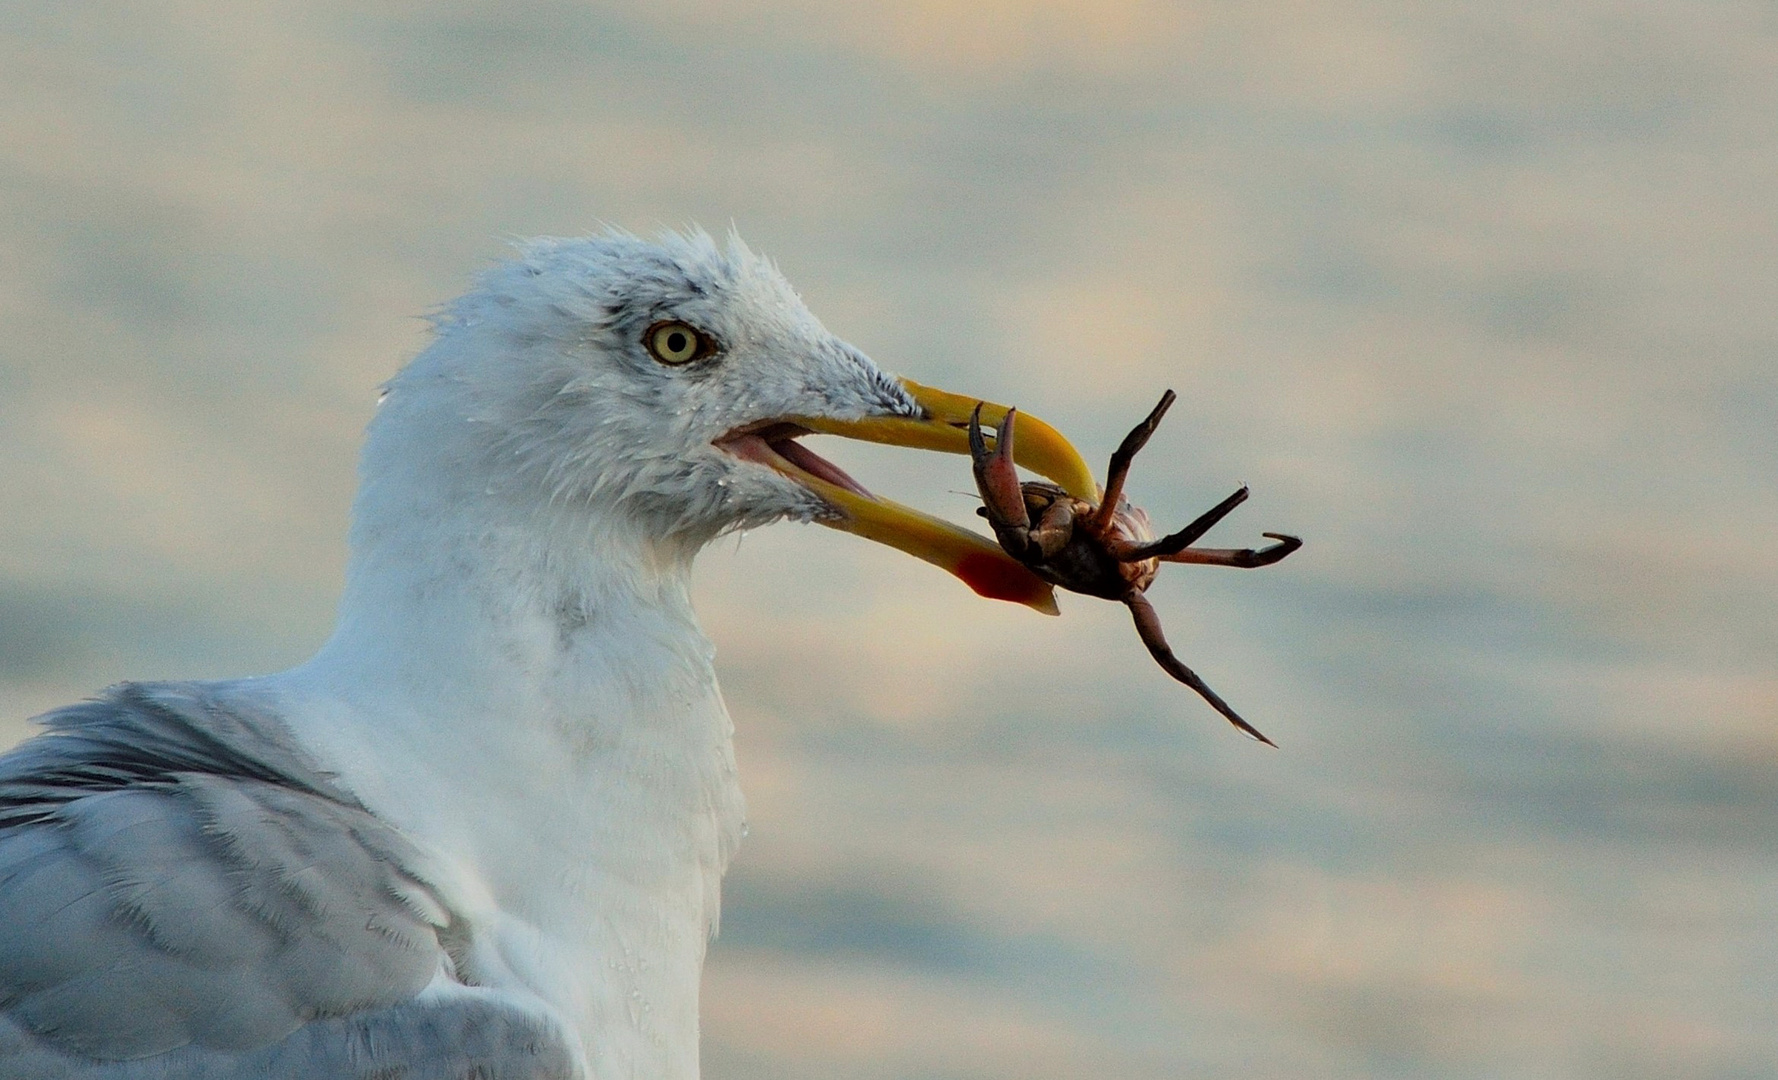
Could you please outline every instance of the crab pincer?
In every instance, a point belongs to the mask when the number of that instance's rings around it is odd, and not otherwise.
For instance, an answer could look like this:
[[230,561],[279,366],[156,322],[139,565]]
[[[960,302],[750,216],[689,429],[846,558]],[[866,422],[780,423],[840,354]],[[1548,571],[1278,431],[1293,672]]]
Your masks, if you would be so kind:
[[996,431],[995,449],[988,451],[980,424],[980,406],[972,414],[969,436],[973,470],[984,504],[981,513],[987,518],[1004,550],[1028,566],[1055,558],[1073,536],[1075,501],[1051,485],[1020,485],[1013,460],[1014,434],[1017,410],[1010,408]]
[[1139,637],[1163,671],[1191,688],[1242,732],[1271,746],[1273,742],[1246,721],[1174,654],[1166,641],[1157,613],[1144,595],[1162,561],[1253,568],[1277,563],[1302,545],[1296,537],[1274,533],[1262,534],[1276,543],[1260,549],[1210,549],[1191,546],[1249,495],[1245,485],[1178,532],[1156,539],[1145,512],[1122,497],[1130,464],[1152,435],[1177,396],[1169,389],[1144,421],[1131,430],[1112,455],[1105,486],[1097,504],[1073,496],[1055,485],[1039,481],[1020,482],[1013,462],[1014,410],[1010,410],[997,428],[991,450],[980,422],[980,405],[970,419],[969,440],[974,476],[984,504],[978,512],[989,522],[1002,549],[1041,578],[1064,589],[1122,602],[1130,608]]

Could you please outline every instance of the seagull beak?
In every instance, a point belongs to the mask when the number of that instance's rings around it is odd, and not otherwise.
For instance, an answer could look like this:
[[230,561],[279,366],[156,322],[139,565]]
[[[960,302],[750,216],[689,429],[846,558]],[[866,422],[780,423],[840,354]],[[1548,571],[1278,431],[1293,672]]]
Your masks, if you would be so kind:
[[[951,572],[982,596],[1021,603],[1047,614],[1059,613],[1052,587],[979,533],[872,494],[840,470],[793,441],[798,434],[820,433],[891,445],[967,455],[969,418],[979,404],[984,428],[998,426],[1008,407],[903,381],[902,386],[926,413],[919,418],[881,416],[850,420],[802,416],[785,418],[777,427],[723,440],[724,448],[741,457],[771,467],[819,495],[835,512],[821,523],[891,546]],[[1097,501],[1098,489],[1090,469],[1066,439],[1049,425],[1021,411],[1015,419],[1015,462],[1046,477],[1077,497]]]

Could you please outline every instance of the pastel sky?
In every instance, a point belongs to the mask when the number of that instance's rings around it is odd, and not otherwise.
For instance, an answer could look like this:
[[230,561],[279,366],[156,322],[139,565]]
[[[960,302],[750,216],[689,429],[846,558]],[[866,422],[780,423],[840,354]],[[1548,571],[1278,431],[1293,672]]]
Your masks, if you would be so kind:
[[[829,327],[896,372],[1036,412],[1098,461],[1167,386],[1181,395],[1130,487],[1161,525],[1184,522],[1245,481],[1255,494],[1212,538],[1232,545],[1293,531],[1306,549],[1269,571],[1172,567],[1150,592],[1181,654],[1283,748],[1252,745],[1151,664],[1118,607],[1067,596],[1061,620],[979,600],[922,563],[826,530],[779,525],[705,554],[698,595],[730,700],[752,816],[706,979],[706,1075],[714,1078],[1753,1078],[1778,1068],[1778,62],[1778,11],[1767,2],[1185,3],[1034,0],[860,5],[807,1],[0,2],[0,743],[24,736],[27,716],[123,680],[267,672],[304,659],[329,630],[359,437],[380,383],[425,343],[425,316],[522,236],[703,224],[772,255]],[[973,521],[962,460],[825,441],[819,446],[877,489]]]

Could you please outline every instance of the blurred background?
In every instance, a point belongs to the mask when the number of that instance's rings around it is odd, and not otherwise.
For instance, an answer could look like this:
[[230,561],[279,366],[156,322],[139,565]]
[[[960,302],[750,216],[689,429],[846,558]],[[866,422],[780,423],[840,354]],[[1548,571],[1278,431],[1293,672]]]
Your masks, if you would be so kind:
[[[779,525],[707,553],[697,588],[734,714],[751,820],[706,978],[706,1074],[713,1079],[1769,1077],[1778,1073],[1778,10],[1767,2],[1281,3],[1007,0],[879,6],[792,0],[204,3],[0,0],[0,743],[24,737],[29,716],[122,679],[263,673],[302,660],[329,631],[359,438],[381,382],[425,343],[424,316],[525,235],[730,225],[780,264],[828,326],[896,372],[1019,405],[1057,424],[1096,462],[1169,385],[1181,399],[1134,473],[1132,495],[1176,527],[1246,480],[1255,494],[1210,540],[1245,546],[1263,530],[1301,533],[1308,547],[1269,571],[1171,567],[1151,592],[1179,652],[1283,749],[1253,745],[1151,664],[1119,607],[1071,595],[1060,620],[981,600],[926,565],[829,530]],[[973,521],[964,461],[825,441],[819,445],[883,492]]]

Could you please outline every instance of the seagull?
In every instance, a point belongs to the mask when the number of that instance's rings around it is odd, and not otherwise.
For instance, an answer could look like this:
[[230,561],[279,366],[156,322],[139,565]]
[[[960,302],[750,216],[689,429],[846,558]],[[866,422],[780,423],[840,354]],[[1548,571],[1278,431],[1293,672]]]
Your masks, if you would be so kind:
[[[724,245],[694,230],[647,239],[621,232],[528,242],[436,317],[432,342],[389,382],[365,440],[337,627],[311,660],[281,674],[224,681],[129,683],[37,718],[46,730],[0,757],[0,1078],[42,1080],[313,1078],[331,1080],[566,1080],[697,1077],[700,968],[718,925],[720,882],[744,829],[730,720],[688,593],[693,557],[718,536],[783,520],[820,523],[890,545],[951,572],[981,595],[1055,612],[1052,590],[981,535],[880,498],[797,440],[814,433],[963,454],[972,412],[998,424],[1009,410],[891,376],[816,320],[778,270],[732,235]],[[1016,461],[1084,499],[1098,496],[1090,470],[1055,429],[1018,412]]]

